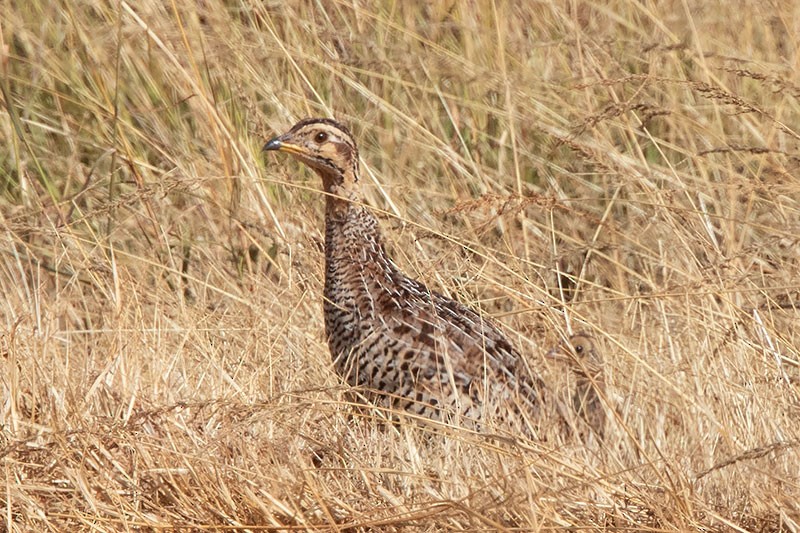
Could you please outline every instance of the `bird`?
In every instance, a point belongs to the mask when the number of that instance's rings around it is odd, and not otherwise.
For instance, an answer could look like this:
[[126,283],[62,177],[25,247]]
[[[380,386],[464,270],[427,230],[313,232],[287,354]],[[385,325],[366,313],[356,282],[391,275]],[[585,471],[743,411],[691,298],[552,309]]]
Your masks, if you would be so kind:
[[576,377],[575,384],[575,390],[572,396],[572,407],[581,420],[589,427],[601,441],[605,436],[606,418],[606,413],[603,401],[607,396],[602,359],[592,337],[586,333],[578,333],[569,337],[568,342],[562,343],[547,354],[550,358],[565,362]]
[[326,338],[336,372],[368,402],[396,413],[484,430],[491,419],[493,427],[534,435],[542,413],[543,382],[529,361],[525,360],[492,320],[472,308],[429,288],[420,281],[406,275],[388,255],[378,220],[364,202],[360,190],[359,154],[355,139],[346,126],[327,118],[308,118],[300,121],[285,133],[267,141],[262,150],[266,152],[286,152],[315,171],[321,179],[325,197],[325,273],[323,306]]

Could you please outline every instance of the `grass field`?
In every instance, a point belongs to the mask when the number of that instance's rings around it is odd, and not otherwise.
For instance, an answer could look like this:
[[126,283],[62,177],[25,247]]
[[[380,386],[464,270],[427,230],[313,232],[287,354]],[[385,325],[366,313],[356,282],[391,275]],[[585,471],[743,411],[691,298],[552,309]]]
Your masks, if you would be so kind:
[[[0,531],[432,531],[445,530],[800,531],[800,6],[797,2],[637,0],[548,2],[158,1],[9,0],[0,5],[0,229],[0,390]],[[386,426],[375,412],[354,409],[330,362],[322,321],[322,197],[318,178],[287,157],[260,154],[262,142],[306,116],[333,116],[350,126],[359,141],[367,200],[379,215],[393,256],[407,273],[494,316],[547,383],[566,399],[573,381],[566,368],[543,355],[571,331],[592,332],[604,356],[611,421],[605,442],[585,442],[573,435],[536,442],[411,423]]]

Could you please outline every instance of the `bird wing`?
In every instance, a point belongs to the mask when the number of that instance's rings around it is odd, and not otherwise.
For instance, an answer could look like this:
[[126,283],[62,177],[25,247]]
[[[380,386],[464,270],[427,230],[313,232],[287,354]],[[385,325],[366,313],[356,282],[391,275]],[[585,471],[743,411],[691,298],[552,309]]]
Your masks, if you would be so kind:
[[430,367],[435,368],[440,386],[445,381],[465,394],[476,404],[484,404],[483,399],[488,397],[499,403],[510,402],[524,407],[528,410],[535,410],[543,387],[541,380],[535,375],[512,345],[492,322],[467,306],[433,291],[413,279],[406,278],[398,285],[403,305],[393,306],[381,313],[385,326],[395,338],[402,339],[408,349],[417,353],[413,359],[423,372],[431,373]]

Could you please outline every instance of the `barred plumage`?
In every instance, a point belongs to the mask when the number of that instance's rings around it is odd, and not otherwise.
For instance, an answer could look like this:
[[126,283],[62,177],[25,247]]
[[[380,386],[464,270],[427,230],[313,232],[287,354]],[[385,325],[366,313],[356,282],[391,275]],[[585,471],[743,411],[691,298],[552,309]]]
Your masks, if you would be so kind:
[[488,418],[508,424],[511,428],[527,432],[535,427],[540,414],[542,383],[492,321],[466,306],[429,289],[419,281],[406,277],[387,255],[377,219],[363,204],[359,192],[358,148],[347,128],[329,119],[307,119],[298,123],[286,133],[269,141],[263,149],[287,152],[316,171],[322,179],[326,197],[325,221],[326,225],[324,310],[327,339],[337,372],[351,385],[359,387],[369,400],[381,406],[407,411],[437,420],[456,421],[477,427]]

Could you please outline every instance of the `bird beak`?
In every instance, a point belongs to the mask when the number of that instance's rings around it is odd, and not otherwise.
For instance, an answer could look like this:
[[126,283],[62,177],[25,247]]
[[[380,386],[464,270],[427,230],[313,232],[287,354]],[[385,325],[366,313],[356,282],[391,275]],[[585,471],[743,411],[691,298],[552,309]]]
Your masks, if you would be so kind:
[[280,151],[282,147],[282,143],[280,137],[276,137],[267,142],[263,147],[261,151]]
[[564,352],[561,346],[556,346],[548,351],[545,355],[545,358],[550,360],[557,361],[565,361],[569,359]]
[[303,155],[308,155],[307,150],[301,146],[287,141],[287,135],[282,135],[269,140],[263,147],[261,152],[270,151],[288,152],[292,154]]

